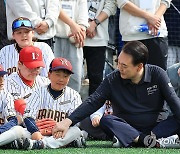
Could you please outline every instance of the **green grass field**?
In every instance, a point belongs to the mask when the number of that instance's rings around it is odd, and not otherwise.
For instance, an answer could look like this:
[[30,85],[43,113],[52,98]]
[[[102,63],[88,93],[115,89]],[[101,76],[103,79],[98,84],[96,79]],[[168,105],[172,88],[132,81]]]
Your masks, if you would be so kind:
[[58,154],[56,153],[63,154],[148,154],[180,154],[180,149],[160,149],[136,148],[111,148],[111,142],[105,141],[87,141],[87,147],[85,148],[67,148],[55,149],[37,150],[31,150],[27,151],[21,150],[0,150],[0,154]]

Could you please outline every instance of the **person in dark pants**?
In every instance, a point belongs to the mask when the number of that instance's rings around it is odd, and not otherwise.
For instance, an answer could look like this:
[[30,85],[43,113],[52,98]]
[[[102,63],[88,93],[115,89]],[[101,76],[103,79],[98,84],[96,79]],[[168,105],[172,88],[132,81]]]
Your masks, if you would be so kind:
[[[116,10],[115,0],[109,0],[93,1],[89,0],[87,1],[88,7],[88,15],[89,26],[86,31],[86,35],[85,44],[83,48],[84,58],[86,60],[87,68],[87,74],[89,81],[89,95],[93,93],[98,87],[102,81],[103,79],[103,74],[105,62],[105,58],[106,46],[108,45],[109,37],[108,30],[109,18],[110,16],[115,14]],[[95,119],[93,120],[88,117],[88,118],[81,122],[81,128],[89,133],[89,135],[93,136],[95,138],[102,139],[106,139],[106,134],[102,131],[100,127],[94,127],[92,124]],[[99,117],[98,120],[99,122]]]
[[[149,57],[147,63],[149,64],[156,65],[164,69],[165,70],[167,69],[167,65],[168,43],[168,38],[167,40],[168,33],[166,25],[164,18],[164,14],[166,11],[170,6],[171,0],[159,0],[153,1],[133,0],[129,1],[125,0],[116,0],[118,8],[120,8],[119,25],[119,29],[122,36],[122,41],[126,42],[133,41],[137,40],[142,42],[148,48],[149,52]],[[141,31],[139,26],[144,25],[145,24],[149,30],[145,31]]]
[[105,55],[106,47],[108,44],[109,39],[108,28],[108,24],[109,18],[110,16],[115,14],[116,10],[115,0],[102,0],[100,1],[87,1],[88,7],[89,26],[86,31],[86,37],[84,47],[83,46],[84,58],[86,59],[87,67],[87,73],[89,81],[89,95],[93,93],[97,88],[99,86],[103,79],[103,73],[105,61]]
[[0,3],[0,11],[1,9],[0,18],[0,24],[1,22],[0,29],[0,49],[5,46],[9,44],[10,44],[12,43],[8,40],[7,35],[7,29],[6,16],[5,1],[1,0]]
[[[148,57],[148,49],[144,44],[138,41],[131,41],[124,46],[118,58],[118,69],[114,71],[106,77],[96,91],[91,95],[67,118],[55,126],[53,133],[54,134],[58,133],[63,138],[69,127],[75,124],[91,114],[103,105],[104,100],[110,100],[113,108],[113,115],[103,116],[100,121],[100,125],[109,136],[115,138],[113,147],[128,147],[136,143],[143,146],[152,147],[161,147],[160,143],[157,139],[164,137],[168,137],[175,134],[180,134],[179,130],[180,116],[180,101],[173,88],[167,75],[166,71],[158,66],[146,64]],[[165,100],[172,110],[173,116],[166,118],[162,116],[163,105]]]

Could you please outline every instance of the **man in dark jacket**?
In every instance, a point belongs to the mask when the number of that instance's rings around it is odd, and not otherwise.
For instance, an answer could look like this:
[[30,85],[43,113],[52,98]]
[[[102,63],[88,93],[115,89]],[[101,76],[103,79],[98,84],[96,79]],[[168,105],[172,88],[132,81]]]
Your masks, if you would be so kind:
[[[87,99],[66,119],[56,125],[53,131],[54,136],[64,137],[69,127],[75,124],[91,114],[102,106],[105,100],[111,100],[113,111],[113,115],[103,116],[100,121],[100,125],[106,133],[117,141],[112,145],[115,147],[128,147],[134,144],[150,147],[160,147],[158,140],[163,137],[168,137],[172,135],[179,134],[180,114],[180,101],[175,92],[165,71],[161,68],[154,65],[146,64],[148,57],[148,49],[144,44],[138,41],[133,41],[127,43],[123,48],[118,58],[118,69],[107,76],[95,92]],[[162,115],[163,106],[165,100],[173,112],[173,116],[164,118]]]

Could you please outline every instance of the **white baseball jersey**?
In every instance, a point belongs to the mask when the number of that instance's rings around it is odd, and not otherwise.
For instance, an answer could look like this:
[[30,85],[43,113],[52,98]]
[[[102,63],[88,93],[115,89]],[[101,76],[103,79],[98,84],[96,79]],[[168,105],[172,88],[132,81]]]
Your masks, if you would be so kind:
[[[5,71],[6,71],[10,74],[14,72],[17,72],[17,67],[19,58],[19,54],[16,48],[16,44],[12,44],[4,47],[0,50],[0,64],[2,64]],[[34,42],[34,46],[39,48],[42,52],[43,58],[43,60],[45,64],[45,68],[42,69],[40,75],[43,76],[47,77],[48,76],[49,66],[51,62],[54,58],[54,55],[49,45],[43,42]]]
[[27,106],[24,114],[24,118],[27,117],[31,117],[35,119],[51,118],[52,119],[58,122],[70,115],[82,102],[81,98],[78,92],[67,86],[65,88],[60,96],[55,99],[51,94],[49,91],[49,90],[48,86],[44,86],[39,89],[32,94],[27,103]]
[[5,83],[5,87],[9,93],[13,96],[14,100],[16,99],[23,98],[26,100],[32,93],[41,87],[49,84],[49,79],[45,77],[39,76],[37,76],[34,83],[32,87],[29,86],[24,83],[23,80],[22,80],[17,72],[15,72],[13,73],[6,78]]
[[7,122],[7,119],[12,116],[15,116],[16,114],[15,110],[14,109],[14,103],[12,95],[5,90],[3,89],[4,90],[0,90],[0,125],[5,124],[3,123]]

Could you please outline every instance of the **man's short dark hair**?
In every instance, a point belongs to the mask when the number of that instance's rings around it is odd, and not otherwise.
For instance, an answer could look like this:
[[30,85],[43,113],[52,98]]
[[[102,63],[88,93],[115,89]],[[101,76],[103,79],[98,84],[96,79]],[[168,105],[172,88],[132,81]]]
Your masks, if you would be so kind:
[[145,65],[147,63],[148,57],[148,50],[147,48],[142,42],[138,41],[131,41],[127,43],[126,43],[122,49],[122,53],[123,52],[132,56],[133,60],[132,62],[134,66],[135,65],[142,63]]

